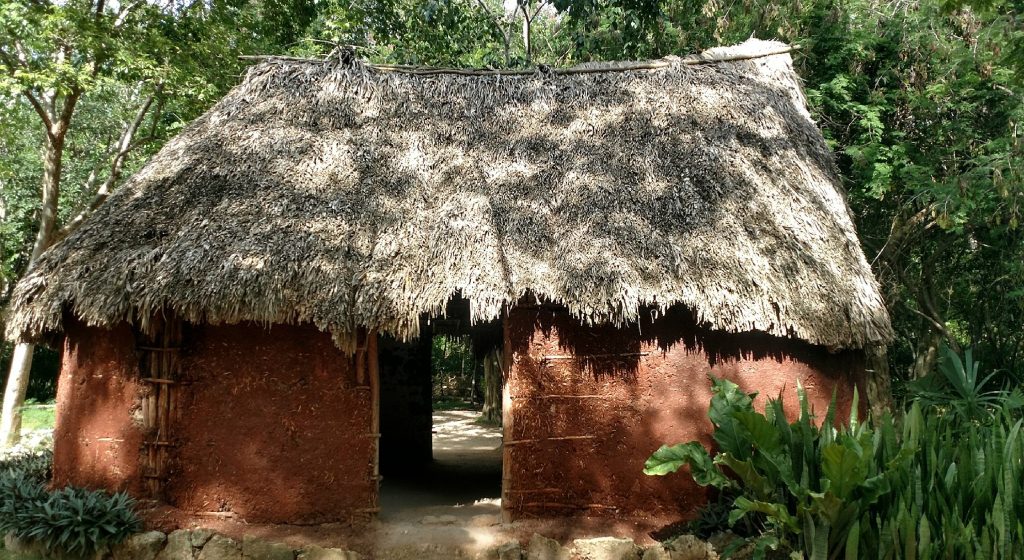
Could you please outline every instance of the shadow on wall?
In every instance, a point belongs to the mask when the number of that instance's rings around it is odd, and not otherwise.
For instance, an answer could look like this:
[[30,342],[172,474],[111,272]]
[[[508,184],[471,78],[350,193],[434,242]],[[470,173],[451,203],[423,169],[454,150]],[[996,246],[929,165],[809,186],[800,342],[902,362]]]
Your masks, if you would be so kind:
[[[541,356],[542,362],[572,358],[596,378],[607,376],[634,380],[642,358],[659,354],[663,355],[678,351],[680,345],[686,354],[705,356],[709,369],[741,361],[772,361],[781,364],[787,361],[795,361],[807,365],[815,365],[830,357],[849,357],[852,353],[848,351],[835,352],[795,339],[786,339],[755,331],[734,333],[711,329],[697,322],[694,313],[678,305],[652,320],[653,309],[642,310],[640,322],[618,327],[611,325],[584,326],[559,305],[530,305],[521,303],[516,309],[533,311],[536,333],[549,337],[556,332],[562,354]],[[513,353],[527,353],[533,335],[514,337],[510,340]]]
[[64,346],[62,371],[57,398],[58,403],[54,436],[54,485],[60,487],[69,484],[88,488],[115,491],[126,490],[139,497],[142,490],[140,451],[143,435],[134,418],[141,388],[138,382],[134,335],[129,327],[123,324],[110,329],[88,327],[68,317],[65,321],[67,335]]

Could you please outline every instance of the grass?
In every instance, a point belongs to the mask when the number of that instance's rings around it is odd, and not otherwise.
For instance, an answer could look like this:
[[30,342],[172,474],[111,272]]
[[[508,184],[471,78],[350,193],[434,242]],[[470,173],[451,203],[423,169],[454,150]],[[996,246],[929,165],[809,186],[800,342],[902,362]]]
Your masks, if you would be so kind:
[[433,411],[466,410],[479,410],[482,405],[477,405],[469,401],[463,399],[446,397],[447,398],[438,398],[433,400],[432,405]]
[[28,404],[23,407],[22,428],[22,432],[43,429],[53,429],[55,418],[55,405],[51,403],[48,404]]

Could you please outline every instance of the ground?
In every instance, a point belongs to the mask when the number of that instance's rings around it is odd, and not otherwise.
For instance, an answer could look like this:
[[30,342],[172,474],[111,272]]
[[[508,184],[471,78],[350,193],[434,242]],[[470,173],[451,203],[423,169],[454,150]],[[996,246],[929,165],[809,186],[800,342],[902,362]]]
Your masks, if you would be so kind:
[[434,412],[433,448],[434,462],[428,469],[413,476],[400,478],[385,477],[381,485],[381,512],[375,538],[378,549],[400,550],[406,548],[414,549],[425,542],[443,548],[457,548],[469,551],[480,551],[498,543],[502,537],[500,503],[501,477],[501,429],[478,424],[479,413],[475,411],[452,410]]

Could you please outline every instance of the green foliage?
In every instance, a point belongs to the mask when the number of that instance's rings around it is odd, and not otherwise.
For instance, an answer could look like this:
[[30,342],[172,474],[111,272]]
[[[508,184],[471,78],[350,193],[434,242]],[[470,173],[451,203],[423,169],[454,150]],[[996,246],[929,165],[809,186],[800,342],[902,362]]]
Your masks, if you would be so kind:
[[[750,398],[731,382],[715,379],[710,413],[718,448],[713,455],[696,442],[659,448],[646,463],[646,474],[665,475],[686,466],[697,484],[719,488],[721,499],[703,521],[719,518],[723,501],[730,509],[727,523],[754,544],[756,558],[774,549],[780,553],[794,551],[810,559],[1020,558],[1024,553],[1024,438],[1021,425],[1000,406],[985,421],[915,402],[899,425],[888,415],[872,427],[858,421],[855,411],[847,423],[834,422],[834,403],[819,424],[807,408],[806,397],[800,392],[801,414],[793,423],[785,420],[781,400],[770,400],[764,413],[754,411]],[[973,364],[968,357],[960,365]]]
[[[32,495],[16,497],[22,501],[13,518],[0,515],[0,528],[13,532],[20,538],[43,543],[47,549],[76,554],[86,555],[110,545],[119,543],[141,529],[141,524],[133,510],[134,502],[126,493],[109,494],[105,492],[68,487],[51,493],[43,499]],[[3,505],[1,511],[8,511]]]
[[1024,397],[1019,388],[1009,392],[1003,388],[993,389],[989,387],[1000,372],[994,371],[983,377],[979,377],[980,363],[974,360],[972,349],[966,349],[962,362],[959,355],[945,344],[941,348],[942,356],[936,371],[920,379],[908,383],[908,394],[923,406],[949,409],[951,413],[968,420],[982,420],[1003,412],[1011,412],[1024,406]]
[[1021,433],[1022,422],[1000,413],[988,423],[977,423],[953,414],[925,413],[916,403],[904,418],[901,439],[917,448],[910,465],[893,472],[891,492],[862,521],[860,549],[864,558],[917,558],[1014,559],[1024,557],[1024,488],[1020,485],[1024,477],[1024,438]]
[[893,475],[908,461],[911,449],[899,449],[888,461],[876,462],[877,445],[881,443],[869,426],[858,422],[855,412],[846,424],[834,424],[832,407],[819,426],[808,409],[806,394],[800,389],[801,416],[790,424],[784,414],[781,400],[769,400],[765,414],[755,412],[751,395],[744,394],[733,382],[715,379],[709,415],[713,423],[717,452],[713,457],[698,442],[662,447],[645,464],[645,474],[664,475],[687,465],[697,484],[716,487],[735,497],[728,520],[730,525],[745,519],[760,530],[754,539],[757,550],[792,550],[801,552],[811,559],[837,558],[850,541],[859,541],[861,518],[881,496],[889,491]]
[[12,533],[22,539],[41,543],[46,549],[54,552],[84,557],[122,540],[141,529],[141,525],[133,509],[134,501],[125,493],[111,494],[71,487],[49,492],[47,488],[52,470],[52,452],[46,449],[17,454],[0,461],[0,534]]
[[0,461],[0,478],[12,477],[17,473],[26,480],[42,485],[49,482],[52,472],[53,455],[51,449],[40,449],[9,455]]
[[490,17],[475,4],[463,1],[445,2],[434,0],[398,0],[392,1],[370,0],[329,0],[309,29],[309,35],[302,48],[304,54],[324,54],[338,44],[348,44],[360,47],[360,54],[375,61],[448,66],[502,66],[500,38]]
[[46,453],[37,453],[0,464],[0,533],[13,534],[21,539],[40,543],[48,550],[61,554],[85,557],[110,545],[118,543],[141,529],[141,524],[134,512],[134,501],[125,493],[109,494],[105,492],[69,487],[51,492],[46,489],[52,457]]
[[474,356],[470,337],[435,336],[432,340],[431,360],[432,364],[432,397],[435,410],[450,410],[471,408],[475,398],[474,391],[479,385],[482,372],[479,362]]
[[[58,210],[58,228],[89,208],[107,179],[111,191],[169,138],[223,95],[239,78],[245,65],[236,55],[264,52],[282,52],[312,20],[313,3],[305,0],[281,1],[216,0],[209,2],[104,2],[100,0],[37,1],[17,0],[0,4],[0,138],[0,304],[4,303],[14,282],[24,272],[36,233],[44,152],[47,136],[37,107],[53,107],[51,112],[60,113],[69,97],[78,96],[63,147],[64,152]],[[119,155],[121,136],[150,102],[128,151]]]

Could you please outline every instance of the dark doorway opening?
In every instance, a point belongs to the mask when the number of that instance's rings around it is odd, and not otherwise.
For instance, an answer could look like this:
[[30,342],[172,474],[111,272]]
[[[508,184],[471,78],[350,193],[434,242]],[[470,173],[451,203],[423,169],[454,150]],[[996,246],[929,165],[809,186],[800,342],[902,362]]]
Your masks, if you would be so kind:
[[[381,519],[385,521],[410,522],[464,523],[479,515],[499,516],[502,479],[501,414],[501,356],[503,341],[501,320],[471,325],[468,301],[453,297],[442,318],[421,319],[421,337],[405,342],[382,336],[379,341],[380,405],[380,466],[382,477],[380,488]],[[486,399],[489,417],[482,416]]]

